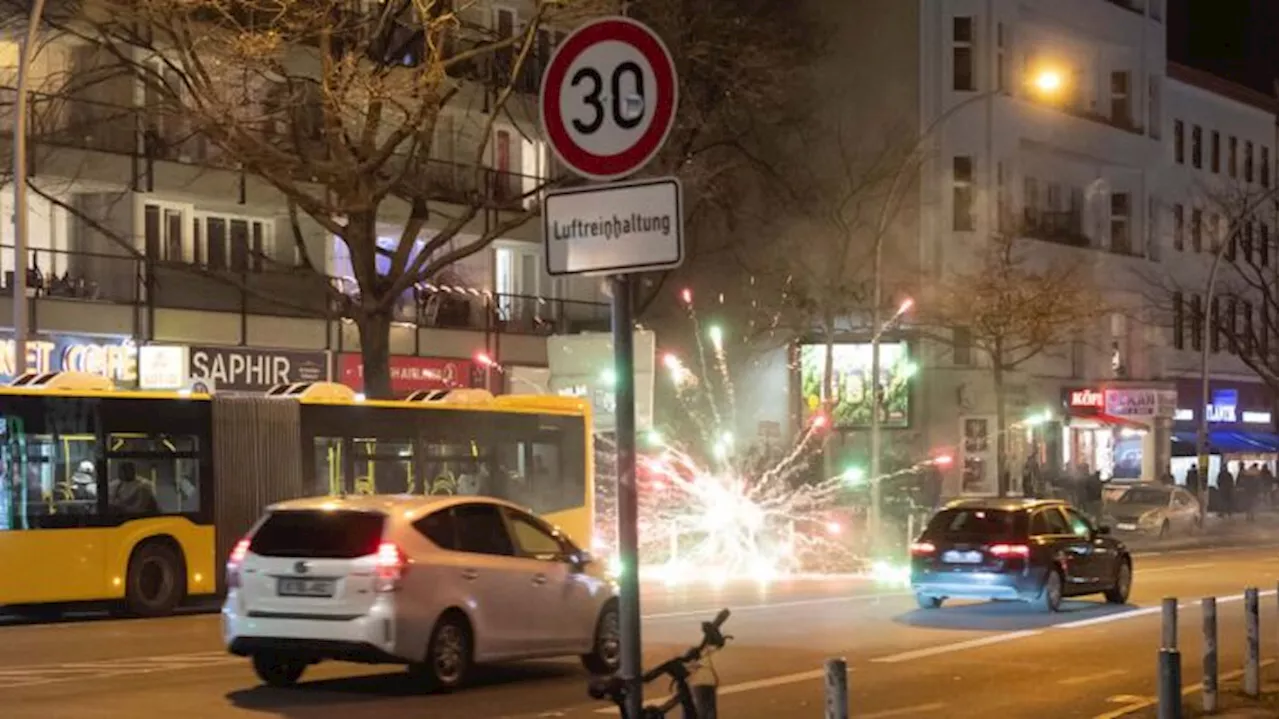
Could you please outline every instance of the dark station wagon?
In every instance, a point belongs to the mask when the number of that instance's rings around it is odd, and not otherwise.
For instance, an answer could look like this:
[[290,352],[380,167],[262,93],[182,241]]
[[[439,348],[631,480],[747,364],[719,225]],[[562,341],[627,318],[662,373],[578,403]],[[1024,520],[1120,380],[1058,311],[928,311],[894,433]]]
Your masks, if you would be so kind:
[[911,585],[921,608],[937,608],[948,598],[1025,601],[1037,604],[1049,611],[1057,611],[1063,598],[1102,592],[1109,603],[1124,604],[1128,599],[1132,578],[1132,558],[1124,544],[1111,536],[1108,526],[1096,526],[1077,510],[1060,500],[1009,499],[965,499],[951,502],[937,513],[911,548]]

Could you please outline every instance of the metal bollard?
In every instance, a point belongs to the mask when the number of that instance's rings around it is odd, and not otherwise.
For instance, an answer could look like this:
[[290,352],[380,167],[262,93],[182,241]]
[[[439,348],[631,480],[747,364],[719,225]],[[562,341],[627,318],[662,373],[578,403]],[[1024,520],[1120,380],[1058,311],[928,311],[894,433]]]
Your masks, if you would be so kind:
[[1164,648],[1159,651],[1158,674],[1158,704],[1157,715],[1158,719],[1182,719],[1180,653],[1175,649]]
[[848,674],[846,659],[841,658],[828,659],[825,665],[825,688],[826,706],[825,719],[849,719]]
[[1244,672],[1244,693],[1250,697],[1257,697],[1259,693],[1260,677],[1260,669],[1259,656],[1260,652],[1259,629],[1259,594],[1257,588],[1246,588],[1244,597],[1246,632],[1246,652]]
[[1204,638],[1202,690],[1203,710],[1210,714],[1218,709],[1218,681],[1219,677],[1218,658],[1216,598],[1212,597],[1202,598],[1203,630]]
[[698,719],[716,719],[717,715],[717,689],[716,685],[708,684],[699,684],[692,687],[694,701],[698,714]]
[[1162,600],[1162,649],[1177,649],[1178,602],[1176,598],[1167,597]]

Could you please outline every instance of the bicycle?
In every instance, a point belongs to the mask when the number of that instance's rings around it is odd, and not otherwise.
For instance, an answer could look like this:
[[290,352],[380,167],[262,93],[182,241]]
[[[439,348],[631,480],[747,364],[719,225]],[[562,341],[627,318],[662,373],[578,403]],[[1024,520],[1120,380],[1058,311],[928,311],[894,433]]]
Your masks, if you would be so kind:
[[[644,673],[640,681],[643,686],[665,675],[670,677],[677,691],[662,704],[644,706],[640,717],[633,719],[661,719],[678,707],[682,707],[684,719],[699,719],[699,713],[688,680],[709,654],[724,647],[732,637],[721,633],[720,628],[730,616],[730,609],[721,609],[713,621],[702,623],[703,638],[700,644]],[[626,707],[627,691],[625,681],[616,675],[609,677],[597,677],[592,679],[587,692],[594,699],[609,699],[618,706],[622,718],[629,719]]]

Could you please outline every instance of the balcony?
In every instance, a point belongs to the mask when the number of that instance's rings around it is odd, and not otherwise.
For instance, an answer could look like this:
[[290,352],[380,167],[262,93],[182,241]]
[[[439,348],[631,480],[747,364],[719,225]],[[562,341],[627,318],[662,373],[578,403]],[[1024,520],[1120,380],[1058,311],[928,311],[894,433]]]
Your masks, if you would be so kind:
[[[352,298],[357,296],[349,282],[339,278],[320,278],[306,272],[217,270],[119,255],[34,249],[29,254],[28,297],[74,303],[92,303],[131,307],[137,310],[190,310],[250,316],[336,320],[340,317],[332,288]],[[392,310],[396,321],[422,328],[533,335],[607,330],[609,323],[609,306],[601,303],[498,293],[479,288],[425,284],[411,289]],[[1,275],[0,297],[13,297],[13,269],[7,266]],[[13,246],[0,246],[0,258],[13,257]]]
[[1022,219],[1021,234],[1026,237],[1073,247],[1087,248],[1092,245],[1083,230],[1082,214],[1079,210],[1057,211],[1048,211],[1026,208]]
[[[150,174],[150,166],[158,160],[211,169],[238,170],[238,163],[208,139],[191,131],[181,119],[159,115],[145,108],[122,106],[67,96],[32,93],[27,130],[32,149],[28,167],[35,176],[67,161],[35,150],[80,150],[132,157],[141,163],[143,176]],[[462,204],[481,204],[499,210],[518,211],[527,207],[534,189],[544,184],[544,180],[503,169],[472,165],[473,150],[459,150],[455,159],[395,155],[381,168],[387,176],[401,175],[400,184],[413,194],[419,193],[432,200]],[[15,91],[11,88],[0,88],[0,142],[8,142],[11,135]],[[290,153],[295,151],[292,139],[286,140],[283,131],[268,129],[274,136],[278,134]],[[321,160],[326,144],[317,136],[313,148]],[[299,168],[295,178],[302,182],[315,181]],[[71,162],[71,168],[90,168],[83,163]],[[518,166],[518,156],[508,160]],[[417,167],[405,167],[411,160]]]

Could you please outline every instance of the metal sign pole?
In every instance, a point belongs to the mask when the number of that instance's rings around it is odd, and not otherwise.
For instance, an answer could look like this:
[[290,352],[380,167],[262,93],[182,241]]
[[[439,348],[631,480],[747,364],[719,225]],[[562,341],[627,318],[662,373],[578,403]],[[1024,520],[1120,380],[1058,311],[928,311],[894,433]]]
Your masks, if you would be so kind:
[[616,396],[615,417],[616,426],[618,546],[621,569],[620,574],[619,618],[620,624],[620,675],[626,683],[627,716],[639,717],[643,704],[640,594],[638,579],[638,553],[634,367],[632,299],[629,275],[617,275],[612,278],[612,331],[615,355]]

